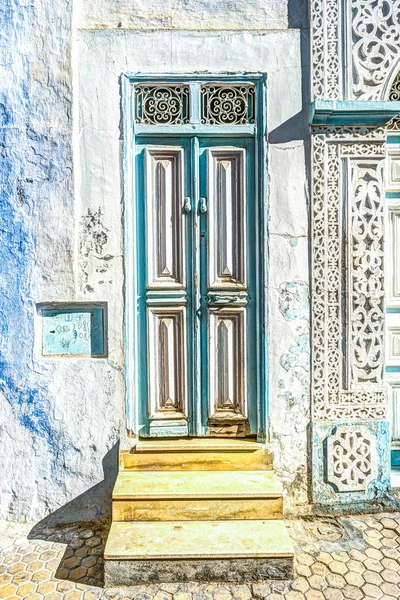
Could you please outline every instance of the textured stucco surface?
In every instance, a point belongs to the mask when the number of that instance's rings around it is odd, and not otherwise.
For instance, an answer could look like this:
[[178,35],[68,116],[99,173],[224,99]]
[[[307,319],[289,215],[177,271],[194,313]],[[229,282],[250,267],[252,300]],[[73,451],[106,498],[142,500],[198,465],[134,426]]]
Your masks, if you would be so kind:
[[79,26],[84,28],[103,29],[119,27],[137,29],[199,29],[210,30],[281,29],[290,26],[295,27],[304,26],[307,21],[306,4],[303,0],[295,0],[291,2],[284,0],[270,0],[266,2],[262,0],[221,0],[217,2],[210,0],[84,0],[81,4]]
[[[228,71],[266,72],[268,76],[267,121],[269,145],[269,294],[270,302],[268,330],[269,338],[270,434],[277,472],[282,478],[287,495],[285,507],[287,511],[305,510],[307,502],[307,425],[309,421],[309,339],[308,254],[307,155],[308,150],[307,113],[304,109],[307,76],[306,33],[297,30],[254,32],[142,32],[116,30],[112,31],[81,31],[79,36],[80,58],[79,84],[80,88],[80,148],[82,213],[101,209],[106,227],[113,232],[115,245],[121,234],[121,135],[120,128],[121,74],[125,72],[192,73],[198,70],[209,72]],[[91,292],[86,290],[85,295],[90,298]]]
[[[88,507],[90,515],[104,510],[106,488],[101,461],[118,441],[122,394],[120,369],[122,364],[121,335],[116,343],[114,331],[121,327],[116,313],[111,327],[110,360],[44,360],[38,357],[39,322],[35,314],[36,303],[54,301],[72,301],[79,298],[76,286],[76,222],[79,218],[79,206],[73,194],[71,33],[71,2],[63,0],[30,3],[18,0],[5,0],[0,8],[2,31],[0,38],[1,111],[0,222],[1,257],[0,280],[0,335],[1,353],[0,382],[0,516],[16,519],[38,519],[63,507],[71,500],[85,493],[81,500],[60,510],[58,516],[68,521],[84,513],[81,507]],[[88,491],[96,485],[97,501]]]
[[[269,367],[271,442],[275,455],[275,466],[285,485],[287,510],[303,510],[306,502],[306,457],[309,396],[308,287],[307,138],[308,41],[306,27],[306,2],[237,2],[238,10],[233,11],[230,3],[192,2],[152,3],[153,13],[148,18],[146,5],[96,1],[73,4],[68,0],[40,0],[33,5],[22,0],[6,0],[1,8],[2,32],[0,39],[1,186],[0,231],[2,247],[0,277],[0,438],[0,517],[27,520],[53,515],[58,522],[84,518],[109,512],[109,495],[117,465],[117,442],[126,447],[124,419],[123,260],[123,219],[121,157],[121,74],[128,72],[260,71],[268,73],[269,249]],[[37,303],[105,300],[108,304],[108,359],[44,359],[40,357],[40,320],[35,309]],[[206,31],[207,27],[219,29],[223,26],[238,31]]]

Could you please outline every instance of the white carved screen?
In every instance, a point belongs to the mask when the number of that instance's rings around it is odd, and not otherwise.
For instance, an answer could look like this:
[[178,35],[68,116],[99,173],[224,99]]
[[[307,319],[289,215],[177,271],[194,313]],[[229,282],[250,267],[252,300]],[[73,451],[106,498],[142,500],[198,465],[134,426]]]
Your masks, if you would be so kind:
[[384,201],[383,188],[384,130],[358,127],[327,128],[314,128],[313,143],[313,383],[313,419],[345,420],[384,419],[386,414],[386,407],[383,372],[384,368],[384,341],[383,337],[384,315],[383,239]]
[[387,99],[393,80],[399,70],[400,58],[400,0],[310,0],[312,60],[312,83],[313,99],[339,99],[382,100]]

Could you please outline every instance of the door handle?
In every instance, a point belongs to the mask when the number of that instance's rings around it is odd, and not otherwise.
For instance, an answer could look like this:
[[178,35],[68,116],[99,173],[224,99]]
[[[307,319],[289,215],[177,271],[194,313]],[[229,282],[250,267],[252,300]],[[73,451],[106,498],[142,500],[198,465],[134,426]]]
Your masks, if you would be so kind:
[[205,213],[207,212],[207,201],[205,197],[202,197],[200,200],[200,212],[204,214]]
[[191,201],[190,197],[185,197],[184,202],[184,209],[185,213],[190,213],[191,211]]

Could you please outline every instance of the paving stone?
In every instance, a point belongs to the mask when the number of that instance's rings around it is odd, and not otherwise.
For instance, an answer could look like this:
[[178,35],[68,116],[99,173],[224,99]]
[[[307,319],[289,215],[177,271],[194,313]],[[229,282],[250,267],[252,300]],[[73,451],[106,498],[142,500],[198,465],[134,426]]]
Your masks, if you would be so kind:
[[328,565],[333,559],[332,555],[326,552],[322,552],[318,554],[317,553],[316,559],[320,562],[326,564],[324,565]]
[[253,584],[252,586],[252,590],[253,594],[256,598],[265,598],[271,591],[269,584]]
[[394,539],[397,538],[397,534],[398,535],[396,531],[388,529],[384,529],[383,531],[382,529],[382,533],[385,538],[390,538]]
[[349,553],[351,558],[358,561],[362,562],[367,558],[369,558],[366,555],[357,549],[356,548],[352,548]]
[[305,596],[307,600],[325,600],[323,593],[320,591],[312,589],[307,592],[306,592]]
[[317,575],[313,575],[307,579],[310,587],[314,589],[321,590],[325,589],[327,586],[326,580],[324,577]]
[[342,590],[343,595],[346,599],[351,600],[361,600],[364,596],[364,595],[360,588],[352,585],[346,585]]
[[377,560],[381,560],[383,559],[383,555],[381,551],[374,548],[367,548],[365,552],[366,556],[369,558],[371,558]]
[[363,575],[363,577],[367,583],[370,583],[378,586],[379,588],[383,581],[383,580],[379,573],[377,573],[373,571],[366,571]]
[[285,600],[304,600],[305,597],[303,593],[296,591],[292,590],[286,594],[285,595]]
[[380,522],[385,529],[396,529],[399,524],[398,523],[396,520],[388,518],[382,518]]
[[380,587],[381,591],[385,594],[393,596],[396,598],[400,598],[400,589],[398,585],[391,583],[384,582]]
[[372,584],[366,583],[363,587],[362,589],[366,595],[372,598],[377,599],[381,598],[383,594],[383,592],[376,586]]
[[326,576],[329,572],[329,571],[328,567],[324,564],[320,562],[316,562],[310,566],[310,568],[313,574],[322,576]]
[[[252,596],[251,592],[248,586],[243,585],[243,586],[232,587],[232,595],[235,600],[251,600]],[[186,593],[182,592],[178,592],[174,594],[174,600],[191,600],[191,594],[186,592]],[[183,598],[182,594],[186,594]]]
[[382,578],[387,582],[396,584],[400,584],[400,575],[399,571],[395,571],[390,569],[384,569],[381,573]]
[[399,569],[399,564],[394,560],[390,558],[384,558],[381,562],[384,568],[396,571]]
[[55,591],[56,585],[57,584],[53,581],[48,581],[38,585],[37,590],[37,592],[43,594],[43,595],[48,594]]
[[306,578],[302,577],[299,577],[293,581],[291,585],[292,589],[296,591],[298,591],[304,593],[309,589],[309,584]]
[[8,573],[4,573],[0,575],[0,587],[9,583],[10,583],[12,579],[12,575]]
[[346,583],[345,579],[341,576],[343,575],[339,575],[336,573],[328,573],[330,574],[326,576],[327,583],[332,587],[340,589],[345,587]]
[[312,574],[312,573],[309,567],[305,565],[301,564],[297,564],[295,569],[298,575],[306,577],[310,577]]
[[315,558],[313,558],[310,554],[306,553],[300,553],[296,558],[297,561],[301,564],[305,565],[309,567],[311,565],[315,562]]
[[348,568],[344,562],[340,562],[336,560],[333,560],[329,565],[329,570],[333,572],[338,574],[343,575],[348,572]]
[[351,559],[346,565],[349,571],[356,572],[360,574],[361,574],[366,570],[364,565],[363,562],[358,561],[354,559]]
[[373,559],[367,558],[364,562],[364,564],[367,570],[378,572],[378,573],[383,570],[383,566],[380,562]]
[[7,599],[7,600],[13,595],[15,595],[17,588],[18,587],[12,584],[7,584],[7,585],[0,588],[0,598],[3,599]]
[[22,596],[20,597],[24,598],[28,595],[34,592],[36,588],[36,584],[30,582],[22,585],[18,587],[17,591],[17,595]]
[[31,580],[33,574],[25,571],[17,574],[12,577],[12,583],[18,585],[22,585],[20,584],[26,583]]
[[364,578],[359,573],[355,572],[349,572],[344,576],[347,583],[351,586],[361,587],[365,582]]
[[50,572],[47,570],[43,569],[35,572],[32,575],[31,580],[38,583],[44,581],[48,580],[50,576]]
[[343,592],[337,589],[328,588],[323,592],[325,599],[326,600],[343,600],[344,598]]

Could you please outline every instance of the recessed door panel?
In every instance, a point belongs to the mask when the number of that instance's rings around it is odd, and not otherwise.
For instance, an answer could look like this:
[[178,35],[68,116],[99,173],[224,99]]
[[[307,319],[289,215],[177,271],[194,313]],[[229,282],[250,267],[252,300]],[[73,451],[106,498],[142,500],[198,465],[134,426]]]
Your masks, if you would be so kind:
[[146,150],[146,202],[147,224],[147,286],[161,289],[167,287],[185,287],[185,235],[183,206],[184,202],[183,195],[184,176],[183,161],[183,148],[167,148],[150,148]]
[[209,341],[209,416],[214,418],[220,416],[225,419],[232,415],[245,417],[247,413],[247,405],[246,398],[247,394],[246,375],[247,366],[246,337],[246,319],[245,308],[221,308],[211,309],[209,313],[210,324]]
[[233,287],[245,287],[246,283],[246,188],[245,165],[245,150],[236,148],[208,149],[207,182],[208,192],[207,196],[209,215],[209,265],[208,284],[210,288]]
[[185,307],[160,307],[154,308],[150,307],[148,311],[148,337],[150,418],[187,418],[187,372],[186,349],[186,330]]

